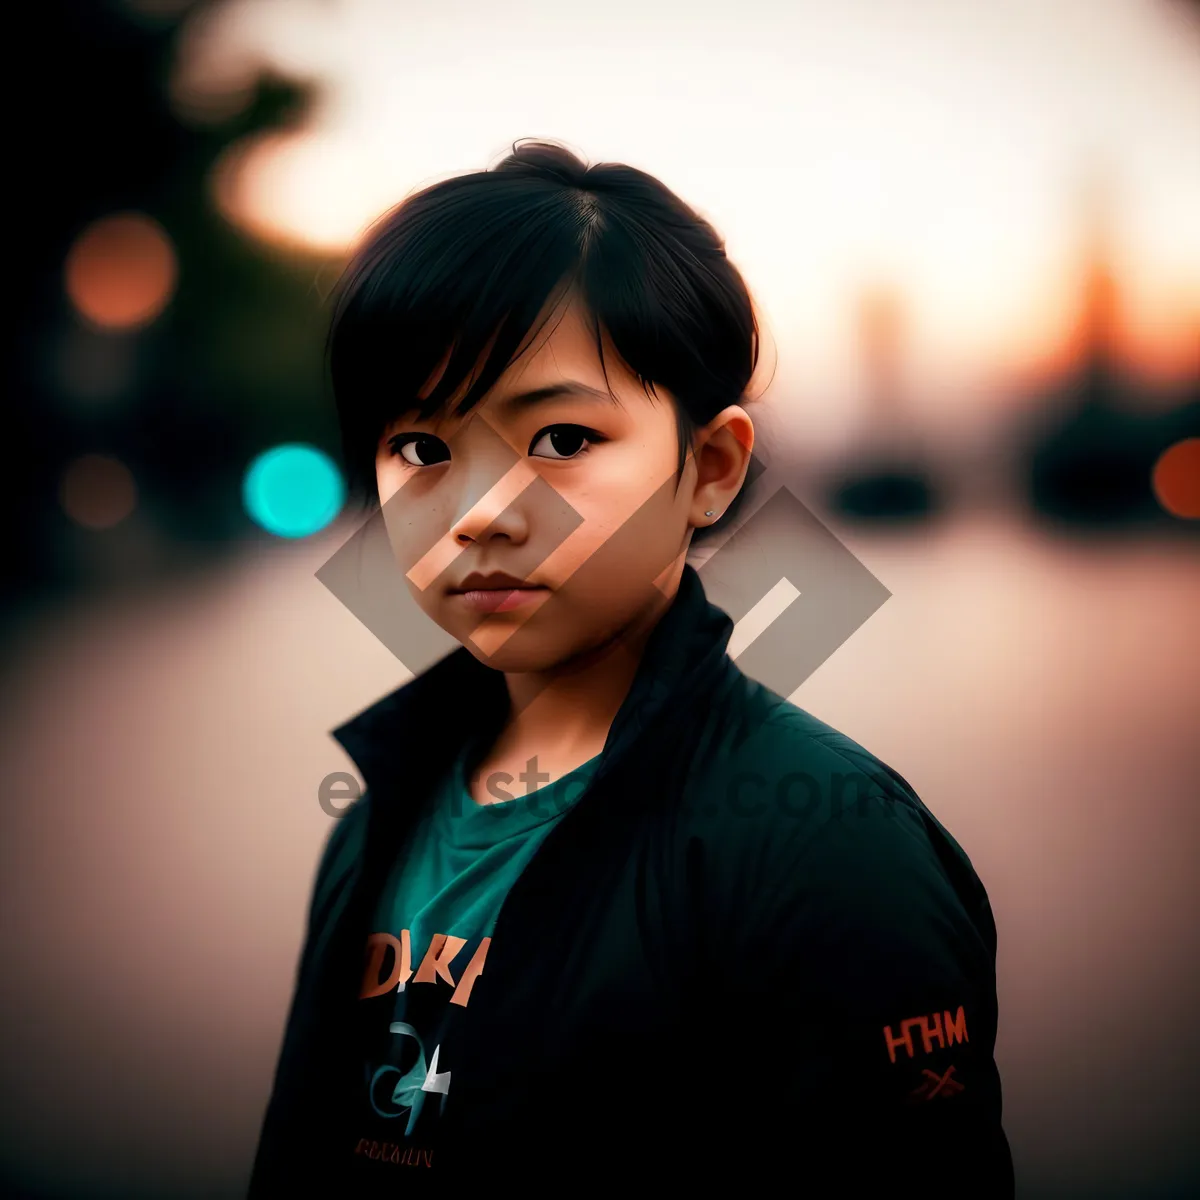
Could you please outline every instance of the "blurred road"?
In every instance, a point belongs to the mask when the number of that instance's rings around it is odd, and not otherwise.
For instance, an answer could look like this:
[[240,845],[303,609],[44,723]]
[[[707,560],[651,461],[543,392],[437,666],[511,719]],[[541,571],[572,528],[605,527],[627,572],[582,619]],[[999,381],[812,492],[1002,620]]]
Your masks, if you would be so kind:
[[[350,765],[327,730],[407,678],[407,673],[313,576],[350,531],[344,526],[303,543],[262,545],[191,585],[94,608],[47,613],[26,635],[6,681],[0,750],[9,799],[0,818],[5,1030],[0,1097],[7,1118],[2,1155],[48,1188],[94,1196],[101,1179],[122,1196],[235,1197],[244,1186],[282,1030],[314,867],[331,822],[316,802],[321,778]],[[1051,540],[1010,518],[968,516],[907,537],[841,536],[894,596],[791,698],[897,767],[965,848],[988,888],[999,928],[1000,1062],[1021,1198],[1169,1196],[1200,1180],[1195,1134],[1200,1047],[1200,886],[1195,865],[1200,844],[1200,552],[1176,542]]]

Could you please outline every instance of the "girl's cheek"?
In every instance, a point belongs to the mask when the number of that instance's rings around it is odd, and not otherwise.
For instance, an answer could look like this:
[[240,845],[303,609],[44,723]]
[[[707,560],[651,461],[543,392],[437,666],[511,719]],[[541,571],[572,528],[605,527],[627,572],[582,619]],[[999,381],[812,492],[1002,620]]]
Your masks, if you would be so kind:
[[401,480],[397,469],[390,458],[381,457],[377,459],[376,470],[376,479],[379,496],[382,505],[386,505],[399,489]]

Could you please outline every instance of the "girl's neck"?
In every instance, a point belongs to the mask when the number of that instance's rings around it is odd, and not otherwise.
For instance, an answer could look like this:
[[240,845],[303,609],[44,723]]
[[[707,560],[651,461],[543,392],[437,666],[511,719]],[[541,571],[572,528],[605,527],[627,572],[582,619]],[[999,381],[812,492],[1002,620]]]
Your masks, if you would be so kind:
[[525,752],[570,757],[573,751],[591,757],[602,748],[608,732],[634,681],[648,638],[672,600],[668,596],[623,631],[605,643],[548,671],[505,675],[511,706],[497,744]]

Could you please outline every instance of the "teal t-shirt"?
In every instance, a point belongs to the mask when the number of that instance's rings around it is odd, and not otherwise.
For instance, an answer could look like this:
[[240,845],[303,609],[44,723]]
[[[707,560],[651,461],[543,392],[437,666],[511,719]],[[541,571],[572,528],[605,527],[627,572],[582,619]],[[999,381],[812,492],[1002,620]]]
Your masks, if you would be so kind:
[[397,1170],[433,1166],[440,1115],[453,1096],[454,1029],[467,1012],[474,983],[484,968],[496,920],[507,893],[555,824],[585,790],[599,761],[599,755],[552,783],[536,786],[536,779],[492,777],[486,790],[513,798],[479,805],[468,791],[469,777],[484,748],[472,742],[430,796],[379,896],[359,1002],[372,1006],[366,1015],[372,1034],[370,1059],[365,1065],[361,1132],[346,1149],[357,1170],[394,1187]]

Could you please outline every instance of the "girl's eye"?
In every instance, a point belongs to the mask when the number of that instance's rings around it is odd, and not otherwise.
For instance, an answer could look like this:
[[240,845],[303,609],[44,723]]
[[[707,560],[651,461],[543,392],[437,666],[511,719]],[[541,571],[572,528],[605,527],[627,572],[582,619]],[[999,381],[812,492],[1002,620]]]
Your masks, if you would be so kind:
[[[584,427],[570,424],[559,424],[548,428],[536,437],[530,449],[530,455],[561,459],[568,459],[578,456],[585,451],[584,446],[605,440],[602,436]],[[537,447],[543,443],[551,449],[549,454],[536,454]]]
[[[442,440],[432,435],[420,433],[397,434],[388,441],[393,454],[398,454],[410,465],[419,467],[433,465],[449,458],[449,449]],[[424,456],[437,456],[440,452],[444,452],[441,457],[434,457],[432,461],[424,461]]]
[[[585,453],[588,446],[606,440],[603,436],[585,427],[571,424],[559,424],[549,427],[536,436],[529,452],[531,455],[565,461]],[[401,457],[409,465],[416,467],[428,467],[450,459],[449,447],[439,438],[431,434],[411,432],[398,434],[389,439],[388,445],[392,453]]]

